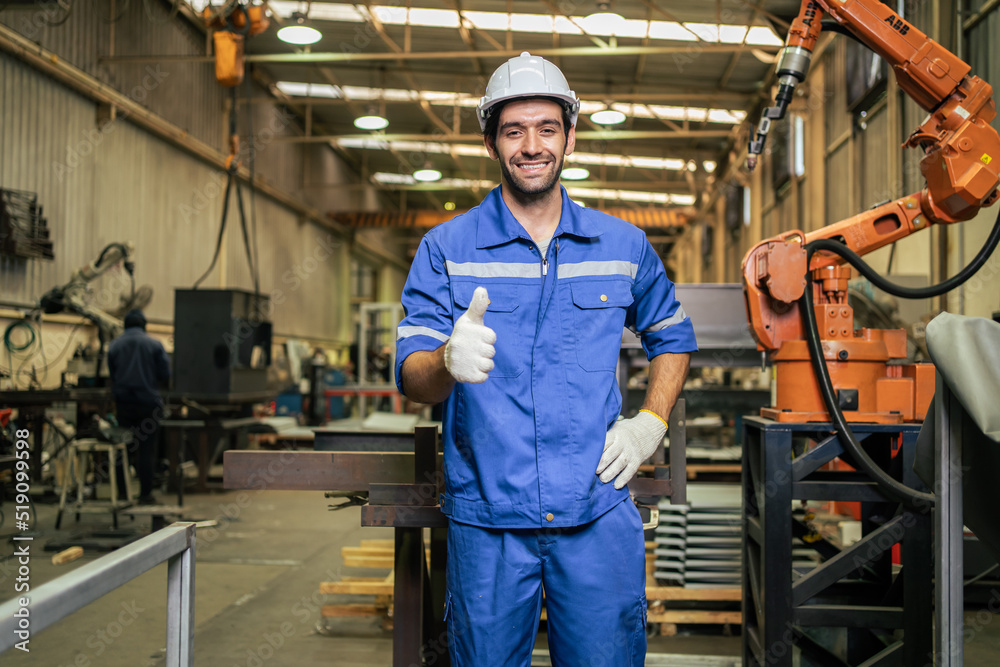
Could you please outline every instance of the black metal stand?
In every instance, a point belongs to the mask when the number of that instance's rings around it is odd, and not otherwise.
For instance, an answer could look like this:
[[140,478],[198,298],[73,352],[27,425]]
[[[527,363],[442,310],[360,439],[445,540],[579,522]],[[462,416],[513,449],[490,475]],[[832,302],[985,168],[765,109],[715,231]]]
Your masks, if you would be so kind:
[[[865,474],[853,471],[819,469],[838,456],[848,460],[831,424],[785,424],[757,417],[744,418],[744,452],[742,482],[744,507],[743,600],[743,666],[792,667],[795,648],[801,653],[801,665],[921,665],[929,662],[932,651],[932,540],[930,515],[908,510],[889,500]],[[911,468],[919,425],[856,424],[853,431],[873,459],[910,487],[922,486]],[[829,500],[861,503],[862,539],[843,549],[811,532],[805,522],[793,516],[793,500]],[[793,569],[792,546],[814,548],[821,564],[804,572]],[[901,542],[901,567],[895,569],[891,561],[891,549]]]

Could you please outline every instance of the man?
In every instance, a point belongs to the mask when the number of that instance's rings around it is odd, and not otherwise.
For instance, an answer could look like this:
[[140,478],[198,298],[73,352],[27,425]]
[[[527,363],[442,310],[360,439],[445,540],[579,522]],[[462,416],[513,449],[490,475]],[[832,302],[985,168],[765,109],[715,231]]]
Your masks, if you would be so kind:
[[[524,53],[502,65],[491,78],[478,108],[488,154],[500,163],[501,183],[478,207],[426,233],[416,254],[402,297],[406,313],[397,334],[397,383],[406,396],[423,403],[445,402],[443,428],[446,488],[441,507],[449,517],[446,613],[452,659],[455,667],[528,666],[538,624],[544,586],[550,651],[554,665],[643,665],[645,653],[645,560],[641,520],[625,485],[665,436],[665,420],[682,387],[695,342],[691,323],[674,297],[674,289],[642,231],[625,222],[573,203],[558,182],[564,157],[573,151],[579,102],[558,68],[544,59]],[[639,332],[651,363],[649,387],[642,413],[618,422],[621,400],[615,373],[625,325]]]
[[[159,422],[162,415],[162,400],[158,387],[166,385],[170,377],[169,361],[162,344],[145,333],[146,319],[140,310],[132,310],[124,318],[125,332],[109,346],[108,359],[109,372],[119,425],[132,431],[132,440],[129,446],[130,458],[137,461],[140,490],[139,504],[156,504],[152,493],[154,469],[158,446]],[[124,487],[124,471],[119,469],[119,489]]]

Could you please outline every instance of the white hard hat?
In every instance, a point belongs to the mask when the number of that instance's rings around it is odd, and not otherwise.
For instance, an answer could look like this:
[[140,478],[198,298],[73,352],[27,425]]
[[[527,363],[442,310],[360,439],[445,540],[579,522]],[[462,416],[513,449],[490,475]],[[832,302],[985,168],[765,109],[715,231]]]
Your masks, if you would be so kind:
[[566,78],[554,64],[538,56],[532,56],[527,52],[522,52],[519,57],[512,58],[496,69],[488,82],[485,96],[482,97],[477,109],[481,130],[485,131],[486,123],[491,108],[498,103],[514,98],[545,96],[555,98],[565,103],[569,109],[571,126],[576,124],[580,106],[580,102],[574,91],[569,88]]

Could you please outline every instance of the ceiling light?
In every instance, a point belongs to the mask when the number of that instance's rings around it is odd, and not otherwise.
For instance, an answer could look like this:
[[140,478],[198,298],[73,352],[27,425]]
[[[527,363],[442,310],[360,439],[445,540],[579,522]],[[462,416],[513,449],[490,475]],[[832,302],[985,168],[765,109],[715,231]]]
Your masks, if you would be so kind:
[[620,111],[608,108],[592,114],[590,118],[593,122],[602,125],[614,125],[622,123],[626,120],[625,114]]
[[353,123],[355,127],[365,130],[379,130],[387,127],[389,123],[387,119],[377,114],[361,116],[355,119]]
[[563,169],[561,173],[561,177],[567,180],[583,180],[589,178],[589,172],[587,169],[578,167],[568,167],[570,168]]
[[278,30],[277,37],[282,41],[286,43],[298,45],[307,45],[316,43],[322,38],[322,34],[316,29],[306,24],[306,19],[305,15],[299,12],[293,12],[290,18],[293,23]]
[[582,207],[586,208],[587,207],[586,203],[581,200],[575,200],[574,198],[573,202],[579,206]]
[[440,180],[442,177],[442,173],[435,169],[426,168],[418,170],[413,173],[413,177],[416,181],[423,182],[431,182]]
[[628,24],[625,18],[617,13],[609,12],[598,12],[587,16],[580,21],[583,27],[588,33],[615,36],[620,35]]

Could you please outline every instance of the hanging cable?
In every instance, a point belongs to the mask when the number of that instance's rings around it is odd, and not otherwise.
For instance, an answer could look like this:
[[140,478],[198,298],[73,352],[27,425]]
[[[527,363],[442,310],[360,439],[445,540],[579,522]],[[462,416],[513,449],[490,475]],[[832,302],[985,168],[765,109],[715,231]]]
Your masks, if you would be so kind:
[[[824,356],[817,323],[812,295],[812,271],[806,271],[807,285],[801,300],[806,337],[813,365],[824,402],[845,449],[855,460],[860,468],[874,480],[885,494],[911,508],[925,512],[934,506],[935,498],[933,494],[912,489],[889,475],[864,451],[847,422],[840,408]],[[1000,242],[1000,212],[994,226],[984,245],[970,263],[957,274],[937,285],[923,288],[910,288],[897,285],[879,275],[855,253],[842,243],[828,239],[820,239],[806,244],[807,266],[811,265],[812,255],[819,251],[833,252],[843,258],[876,286],[889,294],[905,298],[927,298],[941,295],[964,283],[984,265]]]
[[257,232],[255,171],[256,139],[253,128],[252,82],[249,70],[246,77],[246,100],[248,135],[248,159],[251,220],[251,235],[252,239],[255,295],[259,297],[259,249],[257,241],[258,237]]

